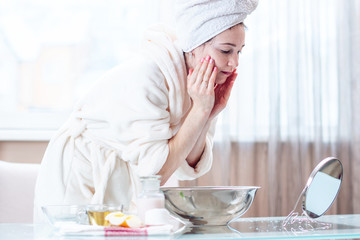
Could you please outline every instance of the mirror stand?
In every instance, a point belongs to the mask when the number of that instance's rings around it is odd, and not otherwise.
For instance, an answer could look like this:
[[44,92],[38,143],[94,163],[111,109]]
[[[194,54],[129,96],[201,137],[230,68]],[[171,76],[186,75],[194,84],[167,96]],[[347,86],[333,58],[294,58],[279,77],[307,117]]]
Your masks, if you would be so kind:
[[329,229],[333,226],[332,225],[331,223],[326,223],[317,221],[306,214],[305,210],[301,209],[302,213],[301,214],[296,210],[298,206],[300,199],[303,197],[306,190],[306,186],[299,196],[293,209],[289,214],[283,221],[282,224],[283,227],[287,232],[290,228],[291,232],[298,232],[311,231],[323,229]]
[[[299,202],[302,196],[303,196],[306,189],[306,186],[302,191],[297,200],[295,205],[293,209],[289,214],[283,221],[283,224],[284,228],[287,224],[291,224],[295,223],[295,221],[299,220],[299,212],[296,211]],[[302,219],[303,217],[307,217],[304,211],[302,211],[301,218]]]
[[282,226],[285,231],[289,231],[293,233],[293,234],[313,231],[318,230],[323,230],[330,229],[332,228],[332,224],[318,221],[313,218],[309,217],[306,213],[304,209],[301,208],[301,214],[296,210],[298,206],[300,199],[303,197],[306,190],[306,186],[299,196],[293,209],[286,218],[282,221]]

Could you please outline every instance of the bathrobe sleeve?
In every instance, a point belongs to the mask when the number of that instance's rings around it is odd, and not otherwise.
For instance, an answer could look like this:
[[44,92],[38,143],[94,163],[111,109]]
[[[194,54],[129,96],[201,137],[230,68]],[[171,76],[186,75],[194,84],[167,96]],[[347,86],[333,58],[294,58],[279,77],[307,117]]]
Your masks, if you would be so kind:
[[213,155],[212,151],[213,147],[213,139],[215,131],[216,119],[215,119],[211,125],[206,137],[206,142],[204,150],[202,155],[198,163],[197,164],[194,168],[190,166],[187,162],[188,161],[184,161],[175,173],[176,177],[181,180],[192,180],[197,178],[203,175],[208,172],[211,168],[213,160]]
[[[122,115],[119,121],[121,124],[119,133],[119,137],[124,146],[121,157],[126,161],[132,163],[139,176],[151,175],[158,173],[166,161],[169,154],[169,147],[168,142],[175,134],[170,123],[172,119],[178,116],[172,115],[169,105],[169,101],[177,101],[176,94],[169,94],[169,89],[166,81],[156,64],[151,64],[145,63],[141,71],[131,76],[133,82],[127,90],[122,92],[126,101],[122,107]],[[190,167],[185,160],[179,169],[177,176],[181,179],[192,179],[200,176],[204,174],[209,170],[212,163],[212,133],[209,133],[206,142],[206,147],[201,159],[195,168]]]

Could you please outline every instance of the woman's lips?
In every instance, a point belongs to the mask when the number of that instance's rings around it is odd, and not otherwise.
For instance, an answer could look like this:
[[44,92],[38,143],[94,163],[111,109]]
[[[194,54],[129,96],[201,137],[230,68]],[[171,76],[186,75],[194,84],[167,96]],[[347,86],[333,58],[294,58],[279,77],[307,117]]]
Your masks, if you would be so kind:
[[222,74],[223,72],[223,74],[228,76],[232,74],[232,72],[221,71]]

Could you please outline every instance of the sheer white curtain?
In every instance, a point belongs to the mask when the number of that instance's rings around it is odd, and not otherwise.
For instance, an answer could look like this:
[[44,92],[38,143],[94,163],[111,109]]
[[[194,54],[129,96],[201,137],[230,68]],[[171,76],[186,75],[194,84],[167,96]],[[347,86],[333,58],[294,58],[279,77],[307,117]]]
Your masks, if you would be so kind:
[[327,156],[339,157],[344,166],[344,181],[337,199],[329,213],[360,213],[360,207],[357,203],[360,199],[360,175],[355,173],[360,172],[360,71],[360,1],[354,0],[345,1],[339,0],[306,0],[302,1],[280,0],[259,1],[259,7],[245,22],[248,27],[246,38],[246,45],[240,58],[239,75],[228,107],[219,120],[217,131],[217,140],[214,148],[215,162],[211,172],[197,181],[181,183],[185,185],[258,185],[262,187],[258,192],[254,205],[247,214],[258,216],[271,216],[286,215],[290,212],[310,173],[317,163]]

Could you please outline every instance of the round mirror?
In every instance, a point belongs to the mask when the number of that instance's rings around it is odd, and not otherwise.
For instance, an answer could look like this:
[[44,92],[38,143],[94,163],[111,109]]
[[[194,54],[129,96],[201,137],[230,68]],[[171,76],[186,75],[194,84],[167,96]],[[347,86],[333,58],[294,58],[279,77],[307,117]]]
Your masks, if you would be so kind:
[[311,174],[304,189],[302,201],[302,208],[305,213],[308,217],[315,218],[319,217],[325,213],[329,208],[332,204],[336,197],[339,191],[342,180],[343,174],[343,168],[341,162],[337,159],[333,157],[329,157],[321,161],[316,167]]

